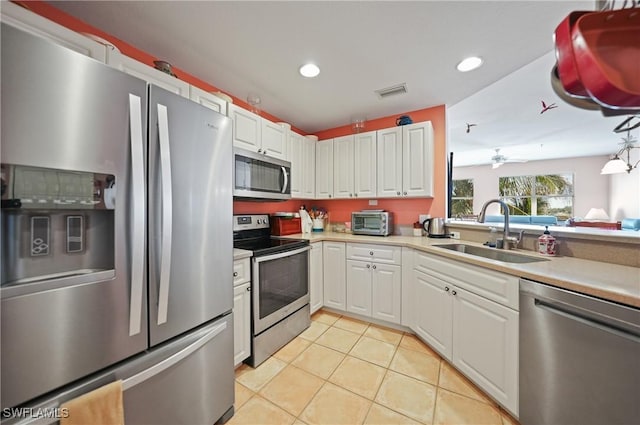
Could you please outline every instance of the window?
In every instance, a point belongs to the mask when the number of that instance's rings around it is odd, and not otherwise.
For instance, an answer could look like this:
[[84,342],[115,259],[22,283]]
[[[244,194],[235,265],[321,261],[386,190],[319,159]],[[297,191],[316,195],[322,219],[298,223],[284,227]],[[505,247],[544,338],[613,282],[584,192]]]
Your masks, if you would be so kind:
[[457,217],[473,215],[473,179],[460,179],[458,180],[453,180],[451,212],[451,217]]
[[499,177],[499,197],[509,205],[509,213],[515,215],[548,215],[555,216],[560,222],[573,216],[573,174],[552,174],[548,175]]

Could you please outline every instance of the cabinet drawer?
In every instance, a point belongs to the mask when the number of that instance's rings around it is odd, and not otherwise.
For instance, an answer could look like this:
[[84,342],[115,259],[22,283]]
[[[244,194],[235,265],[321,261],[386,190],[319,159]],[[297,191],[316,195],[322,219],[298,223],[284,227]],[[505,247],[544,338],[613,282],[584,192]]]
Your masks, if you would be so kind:
[[497,302],[518,311],[518,302],[519,288],[518,277],[509,275],[480,267],[434,255],[424,253],[419,251],[415,251],[414,264],[415,269],[432,275],[483,297]]
[[379,263],[395,264],[400,265],[401,263],[401,247],[385,245],[361,244],[348,243],[347,246],[347,258],[351,260],[372,261]]
[[250,258],[243,258],[245,259],[236,260],[234,261],[233,274],[233,282],[234,286],[250,281]]

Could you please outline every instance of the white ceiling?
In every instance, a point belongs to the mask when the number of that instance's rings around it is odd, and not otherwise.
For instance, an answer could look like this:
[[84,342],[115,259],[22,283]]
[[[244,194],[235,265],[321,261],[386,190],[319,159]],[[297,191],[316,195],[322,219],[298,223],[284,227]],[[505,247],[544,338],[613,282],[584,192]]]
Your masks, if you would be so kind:
[[[456,152],[456,165],[489,163],[496,147],[506,156],[533,159],[542,152],[548,157],[608,154],[616,150],[619,137],[610,131],[622,118],[603,118],[599,112],[584,111],[563,103],[551,90],[548,76],[554,61],[552,35],[556,26],[570,11],[595,9],[594,1],[476,1],[260,1],[256,2],[234,1],[50,1],[54,6],[242,99],[250,93],[259,93],[264,110],[309,133],[349,124],[353,117],[377,118],[442,104],[448,105],[449,149]],[[476,71],[458,73],[454,67],[463,57],[477,55],[484,59],[484,65]],[[380,100],[373,91],[401,83],[407,83],[408,93]],[[319,77],[307,80],[298,74],[298,67],[306,61],[313,61],[322,68]],[[540,100],[555,104],[559,107],[540,115]],[[533,153],[516,149],[519,145],[537,146]],[[479,124],[467,134],[465,122]]]

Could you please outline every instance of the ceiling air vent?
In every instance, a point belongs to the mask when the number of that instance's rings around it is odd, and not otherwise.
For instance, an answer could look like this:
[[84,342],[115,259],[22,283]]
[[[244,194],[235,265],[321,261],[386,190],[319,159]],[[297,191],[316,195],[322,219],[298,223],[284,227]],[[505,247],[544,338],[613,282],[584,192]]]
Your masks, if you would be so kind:
[[377,90],[374,92],[380,97],[378,98],[384,99],[390,96],[407,93],[406,83],[402,83],[397,85]]

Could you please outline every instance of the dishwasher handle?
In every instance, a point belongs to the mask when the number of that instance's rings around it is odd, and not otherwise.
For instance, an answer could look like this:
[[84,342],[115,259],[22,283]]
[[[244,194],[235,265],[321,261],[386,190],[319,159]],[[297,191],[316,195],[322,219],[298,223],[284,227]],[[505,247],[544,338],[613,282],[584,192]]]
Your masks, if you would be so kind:
[[577,308],[573,308],[563,303],[549,301],[535,298],[534,301],[535,306],[552,314],[559,315],[570,320],[573,320],[587,326],[598,329],[605,332],[610,333],[640,344],[640,330],[634,326],[596,313]]

